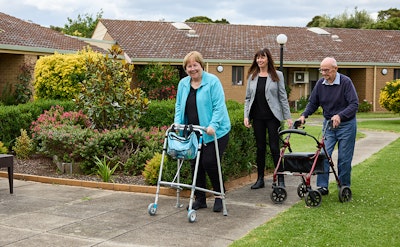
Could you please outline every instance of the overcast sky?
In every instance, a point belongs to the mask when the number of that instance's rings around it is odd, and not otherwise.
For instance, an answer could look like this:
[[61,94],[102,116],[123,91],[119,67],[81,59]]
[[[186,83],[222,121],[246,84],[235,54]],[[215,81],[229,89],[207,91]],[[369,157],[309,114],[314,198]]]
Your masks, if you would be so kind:
[[102,10],[103,18],[123,20],[136,20],[155,21],[182,22],[193,16],[206,16],[214,20],[225,18],[232,24],[238,24],[272,26],[288,26],[305,27],[311,21],[314,16],[326,14],[330,17],[334,17],[347,11],[348,15],[353,13],[356,6],[359,11],[366,10],[374,19],[380,10],[386,10],[390,8],[400,9],[400,0],[353,0],[349,1],[341,0],[229,0],[114,0],[0,0],[0,12],[47,27],[51,25],[62,27],[68,23],[67,18],[76,19],[79,14],[83,15],[88,14],[94,17]]

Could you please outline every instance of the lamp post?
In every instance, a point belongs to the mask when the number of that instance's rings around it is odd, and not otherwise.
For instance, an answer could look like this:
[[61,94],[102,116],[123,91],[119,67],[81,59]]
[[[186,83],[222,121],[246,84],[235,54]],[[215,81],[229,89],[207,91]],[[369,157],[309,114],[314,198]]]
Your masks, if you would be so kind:
[[283,48],[287,41],[287,36],[284,34],[279,34],[276,39],[277,43],[280,44],[280,69],[278,70],[282,71],[283,69]]

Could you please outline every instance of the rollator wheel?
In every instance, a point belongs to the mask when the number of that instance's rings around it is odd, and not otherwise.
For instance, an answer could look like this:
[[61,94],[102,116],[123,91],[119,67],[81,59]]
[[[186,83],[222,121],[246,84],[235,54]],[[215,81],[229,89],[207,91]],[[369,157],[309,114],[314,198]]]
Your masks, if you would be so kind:
[[307,206],[312,207],[317,207],[321,204],[322,200],[322,196],[320,192],[316,190],[310,190],[306,195],[305,202]]
[[339,201],[343,203],[344,202],[346,202],[351,201],[352,197],[352,193],[350,188],[347,186],[342,186],[339,191]]
[[153,216],[155,215],[157,210],[157,206],[153,203],[151,203],[150,205],[149,203],[148,210],[149,215]]
[[188,213],[188,221],[191,223],[195,222],[197,215],[197,214],[195,210],[189,210]]
[[286,199],[287,197],[287,193],[285,189],[286,188],[280,187],[274,187],[272,192],[271,193],[271,200],[275,203],[279,204],[283,203]]
[[298,185],[297,189],[297,193],[300,198],[304,198],[307,192],[307,188],[305,184],[303,183],[302,183]]

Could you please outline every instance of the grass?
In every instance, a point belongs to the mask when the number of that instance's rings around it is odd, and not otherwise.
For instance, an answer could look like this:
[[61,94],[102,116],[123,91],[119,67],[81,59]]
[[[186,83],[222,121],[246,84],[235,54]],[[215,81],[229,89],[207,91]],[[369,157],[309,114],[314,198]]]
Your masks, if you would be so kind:
[[[352,181],[353,200],[346,203],[340,203],[338,199],[338,191],[334,182],[330,184],[330,194],[324,197],[320,207],[314,208],[307,208],[302,200],[286,211],[252,231],[243,238],[232,243],[231,247],[244,246],[400,246],[400,232],[398,228],[400,220],[400,164],[400,156],[396,154],[400,148],[400,139],[398,139],[379,152],[353,168]],[[372,114],[368,116],[363,116],[364,120],[358,123],[359,129],[366,128],[370,129],[392,131],[400,133],[400,120],[369,120]]]

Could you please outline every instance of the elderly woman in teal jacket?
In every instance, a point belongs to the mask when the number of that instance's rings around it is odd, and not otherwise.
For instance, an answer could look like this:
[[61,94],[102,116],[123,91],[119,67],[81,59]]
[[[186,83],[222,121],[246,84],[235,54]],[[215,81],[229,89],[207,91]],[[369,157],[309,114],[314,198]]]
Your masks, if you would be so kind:
[[[205,64],[202,55],[196,51],[192,51],[186,55],[183,61],[183,67],[188,75],[179,82],[176,99],[174,123],[199,125],[206,128],[205,135],[203,135],[203,144],[199,163],[196,183],[196,187],[206,188],[206,173],[208,176],[215,192],[221,192],[219,177],[218,173],[217,158],[215,150],[214,134],[218,141],[219,154],[221,159],[228,143],[231,126],[229,117],[225,101],[224,91],[221,83],[217,76],[204,71]],[[195,190],[195,201],[191,207],[195,210],[203,208],[207,208],[205,192]],[[214,212],[222,212],[222,199],[216,196],[213,209]],[[195,160],[190,160],[193,175],[195,164]]]

